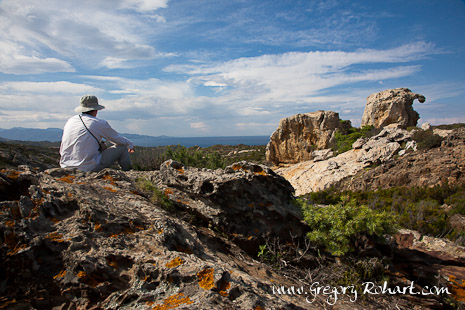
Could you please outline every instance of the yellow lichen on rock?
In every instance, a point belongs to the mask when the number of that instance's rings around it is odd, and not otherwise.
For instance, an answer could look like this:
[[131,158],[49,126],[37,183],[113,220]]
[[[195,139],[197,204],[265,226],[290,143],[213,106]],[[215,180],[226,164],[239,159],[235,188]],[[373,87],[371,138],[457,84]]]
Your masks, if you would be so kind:
[[183,264],[184,262],[185,261],[178,257],[175,258],[169,262],[164,265],[168,268],[174,268]]
[[213,268],[207,268],[197,273],[198,281],[199,286],[204,289],[207,290],[209,290],[213,288],[215,284],[214,283],[214,272]]
[[182,293],[178,293],[178,294],[170,296],[163,301],[163,304],[158,304],[151,309],[156,310],[165,310],[174,309],[184,304],[191,304],[193,303],[188,296],[186,296]]

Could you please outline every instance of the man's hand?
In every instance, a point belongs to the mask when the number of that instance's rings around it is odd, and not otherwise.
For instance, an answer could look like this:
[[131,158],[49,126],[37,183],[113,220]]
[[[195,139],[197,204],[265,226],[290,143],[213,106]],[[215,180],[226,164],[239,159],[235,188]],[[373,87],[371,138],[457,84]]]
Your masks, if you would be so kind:
[[135,152],[135,148],[131,148],[133,149],[128,149],[129,154],[130,153],[134,153]]

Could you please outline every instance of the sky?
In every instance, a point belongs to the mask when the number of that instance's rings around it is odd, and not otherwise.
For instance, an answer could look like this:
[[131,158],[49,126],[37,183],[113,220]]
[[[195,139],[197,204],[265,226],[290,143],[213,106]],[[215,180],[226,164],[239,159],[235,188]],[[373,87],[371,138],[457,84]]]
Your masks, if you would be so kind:
[[434,125],[465,122],[465,0],[390,0],[380,1],[358,0],[110,0],[0,0],[0,128],[24,127],[31,128],[62,128],[79,104],[80,97],[87,94],[95,95],[106,108],[97,116],[106,120],[119,132],[157,136],[162,135],[186,137],[207,136],[238,136],[269,135],[277,129],[280,119],[300,113],[328,110],[338,112],[341,119],[350,120],[353,126],[359,127],[368,95],[388,89],[405,87],[426,97],[426,103],[414,102],[413,108],[420,114],[419,124],[427,122]]

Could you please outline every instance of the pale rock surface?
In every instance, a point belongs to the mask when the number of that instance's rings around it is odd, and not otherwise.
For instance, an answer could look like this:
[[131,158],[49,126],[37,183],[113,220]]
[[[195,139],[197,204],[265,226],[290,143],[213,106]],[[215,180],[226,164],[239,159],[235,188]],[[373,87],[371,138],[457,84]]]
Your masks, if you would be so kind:
[[384,127],[390,124],[397,124],[404,128],[411,126],[416,126],[420,115],[413,109],[413,103],[415,99],[422,103],[425,101],[425,96],[411,92],[408,88],[398,88],[396,89],[391,89],[370,95],[367,99],[367,101],[362,119],[361,126],[372,125],[377,128]]
[[341,122],[338,113],[331,111],[319,111],[308,113],[295,115],[281,120],[277,129],[271,136],[266,151],[266,159],[276,165],[284,163],[296,163],[312,159],[314,149],[320,150],[330,148],[333,136],[336,129],[346,129],[350,128],[350,122]]
[[355,149],[350,150],[327,160],[317,162],[313,160],[302,162],[289,167],[276,169],[276,171],[289,181],[295,189],[295,194],[298,196],[312,192],[326,189],[346,178],[354,175],[361,170],[371,165],[377,165],[391,159],[401,148],[401,142],[411,140],[411,133],[406,130],[388,127],[383,129],[379,134],[369,139],[361,138],[354,143]]

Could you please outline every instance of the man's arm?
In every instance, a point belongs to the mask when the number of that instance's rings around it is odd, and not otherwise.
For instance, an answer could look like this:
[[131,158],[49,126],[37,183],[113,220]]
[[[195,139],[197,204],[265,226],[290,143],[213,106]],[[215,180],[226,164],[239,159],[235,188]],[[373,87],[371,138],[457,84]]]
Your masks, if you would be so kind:
[[133,153],[134,153],[135,149],[133,142],[127,138],[121,135],[112,128],[111,127],[106,121],[102,120],[101,119],[102,122],[101,133],[104,138],[118,145],[124,145],[128,147],[128,152]]

